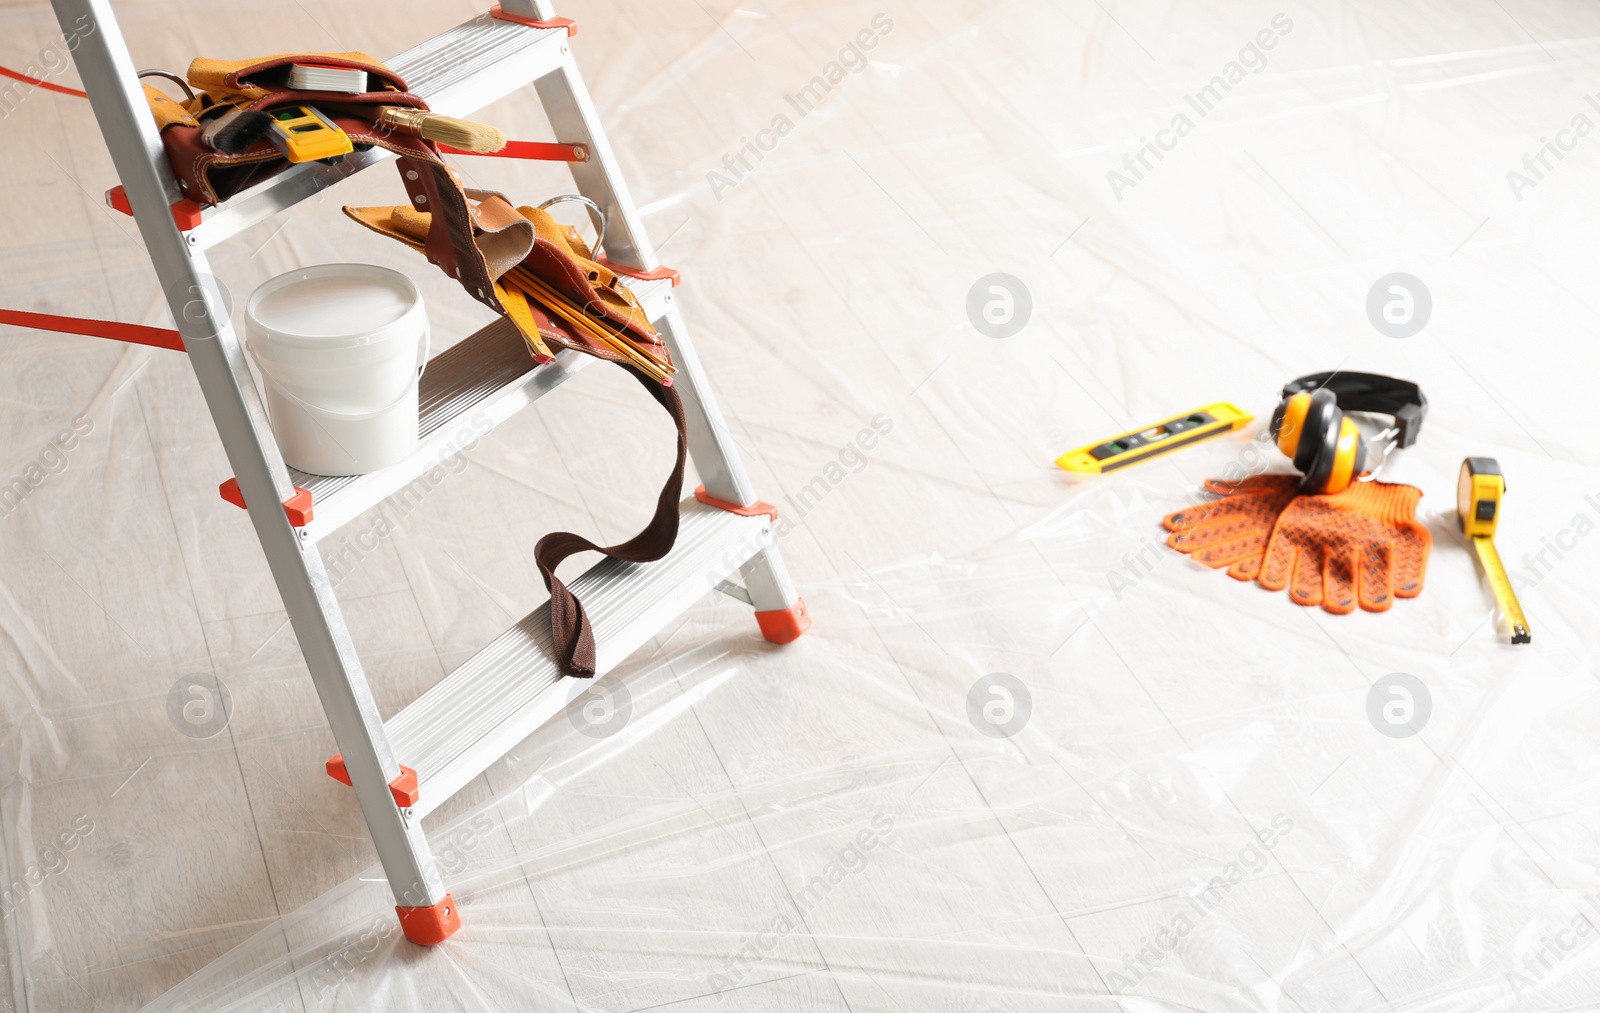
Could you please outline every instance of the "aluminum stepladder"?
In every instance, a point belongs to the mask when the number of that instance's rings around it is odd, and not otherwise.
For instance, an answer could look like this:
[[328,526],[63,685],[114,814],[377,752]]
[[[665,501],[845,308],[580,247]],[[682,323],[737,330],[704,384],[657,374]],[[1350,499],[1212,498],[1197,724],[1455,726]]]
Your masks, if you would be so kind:
[[[298,165],[204,213],[175,181],[109,0],[51,0],[64,34],[79,38],[74,60],[234,473],[222,492],[248,509],[339,748],[328,772],[352,785],[393,893],[403,933],[414,943],[439,944],[461,924],[455,901],[445,888],[421,826],[422,819],[593,684],[560,675],[552,658],[546,604],[526,617],[385,723],[381,718],[334,593],[318,542],[455,453],[462,427],[497,426],[593,360],[563,351],[552,365],[536,368],[508,320],[498,320],[433,358],[423,379],[419,450],[400,465],[364,477],[329,478],[294,472],[280,456],[239,341],[215,299],[206,250],[390,156],[379,148],[346,156],[338,165]],[[811,624],[772,540],[773,509],[756,499],[671,294],[676,273],[660,267],[567,43],[573,22],[556,17],[548,0],[505,0],[501,5],[388,61],[437,112],[463,117],[532,83],[560,142],[581,147],[571,165],[578,190],[606,211],[606,256],[634,289],[671,350],[688,421],[689,449],[704,486],[682,504],[680,538],[667,558],[646,565],[604,560],[569,584],[589,613],[598,645],[597,678],[618,664],[714,587],[750,603],[767,640],[785,644]]]

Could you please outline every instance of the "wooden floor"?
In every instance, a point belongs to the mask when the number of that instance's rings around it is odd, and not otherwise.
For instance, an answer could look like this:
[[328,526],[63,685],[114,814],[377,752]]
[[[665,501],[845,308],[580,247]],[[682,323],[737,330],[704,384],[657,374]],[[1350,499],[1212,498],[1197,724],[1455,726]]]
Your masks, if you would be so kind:
[[[817,624],[790,648],[766,645],[745,606],[712,594],[616,675],[632,709],[621,731],[599,739],[558,717],[427,821],[465,927],[437,951],[405,944],[353,798],[321,770],[335,748],[251,528],[215,491],[230,472],[186,359],[173,353],[9,328],[0,338],[0,495],[18,477],[25,492],[0,513],[0,853],[1,1009],[37,1011],[479,1011],[1578,1010],[1600,993],[1600,783],[1594,775],[1600,492],[1591,378],[1600,374],[1595,305],[1600,13],[1582,4],[1222,4],[574,0],[575,48],[665,261],[685,271],[680,298],[758,488],[796,523],[780,543]],[[345,529],[355,562],[336,587],[384,715],[392,714],[541,602],[532,545],[557,528],[617,539],[641,525],[670,459],[671,428],[620,372],[594,368],[484,440],[427,496]],[[1393,457],[1384,477],[1419,485],[1435,544],[1425,594],[1382,615],[1331,616],[1204,569],[1159,546],[1159,516],[1188,502],[1204,477],[1286,464],[1247,433],[1105,478],[1073,480],[1049,465],[1065,449],[1222,398],[1264,416],[1287,378],[1332,367],[1386,371],[1420,381],[1432,401],[1423,442]],[[168,324],[131,222],[102,204],[115,177],[85,102],[1,82],[0,307]],[[141,68],[309,48],[393,54],[474,14],[470,2],[210,4],[130,0],[122,24]],[[381,167],[242,237],[213,261],[236,309],[265,278],[303,264],[348,260],[401,268],[424,288],[437,345],[481,326],[487,314],[409,251],[349,224],[338,206],[395,203],[402,190]],[[1507,647],[1453,515],[1455,471],[1466,454],[1498,457],[1511,485],[1499,539],[1536,629],[1532,647]],[[62,67],[48,4],[0,3],[0,65]],[[1385,337],[1368,319],[1369,290],[1393,271],[1426,283],[1432,317],[1415,337]],[[1014,337],[985,337],[969,320],[969,293],[998,271],[1027,286],[1032,316]],[[532,203],[571,186],[551,167],[464,159],[469,181]],[[1393,672],[1420,679],[1428,719],[1410,738],[1369,717]],[[231,709],[207,739],[180,717],[191,680],[226,687]],[[983,734],[994,674],[1021,680],[1010,737]],[[521,98],[484,113],[515,138],[549,139],[538,108]]]

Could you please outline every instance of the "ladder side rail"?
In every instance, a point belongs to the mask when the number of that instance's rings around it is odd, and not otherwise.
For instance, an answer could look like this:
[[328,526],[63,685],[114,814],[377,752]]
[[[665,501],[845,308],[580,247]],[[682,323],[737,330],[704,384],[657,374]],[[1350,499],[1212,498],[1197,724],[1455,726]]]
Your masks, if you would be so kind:
[[775,539],[769,538],[766,545],[748,561],[741,565],[740,570],[754,610],[759,613],[787,611],[800,602],[800,597],[777,550]]
[[736,445],[711,392],[704,369],[690,340],[686,324],[676,307],[676,298],[669,298],[667,313],[654,322],[670,352],[676,370],[672,380],[683,401],[688,427],[689,450],[701,480],[711,497],[731,503],[750,504],[757,500],[752,482],[745,471]]
[[563,45],[563,56],[560,67],[535,81],[536,90],[556,136],[565,143],[582,143],[588,146],[589,159],[568,164],[580,192],[603,208],[607,221],[604,252],[614,263],[649,271],[661,265],[626,186],[615,155],[568,43]]
[[[673,379],[684,405],[690,454],[708,494],[721,501],[745,505],[758,501],[736,445],[712,393],[702,365],[689,338],[687,328],[673,298],[668,295],[666,312],[654,323],[670,351],[677,370]],[[768,535],[759,551],[739,567],[754,609],[759,613],[790,610],[801,600],[776,547],[775,535]]]
[[[605,254],[616,263],[651,271],[660,265],[571,50],[566,46],[561,67],[536,81],[537,92],[557,137],[589,145],[590,161],[570,165],[578,190],[605,209],[607,218]],[[678,368],[673,380],[684,402],[690,455],[708,493],[719,500],[741,504],[755,503],[756,495],[673,297],[668,295],[666,310],[655,322]],[[774,544],[770,542],[739,568],[757,612],[784,611],[796,606],[800,597]],[[554,16],[549,0],[526,0],[544,17]]]
[[[133,65],[107,0],[51,0],[64,33],[89,17],[96,28],[82,36],[73,57],[97,120],[174,319],[220,429],[224,416],[241,417],[253,443],[271,430],[247,363],[228,320],[214,318],[215,281],[203,255],[190,253],[169,212],[171,194],[178,191],[163,144],[134,71]],[[294,485],[269,436],[272,452],[264,456],[271,483],[270,493],[280,503],[294,495]],[[220,393],[205,381],[219,361],[237,403],[221,414],[215,399]],[[240,474],[241,488],[248,498],[252,491]],[[235,449],[223,433],[231,461]]]
[[[112,141],[108,129],[117,129],[119,142],[129,145],[130,150],[141,150],[153,169],[157,187],[164,197],[163,211],[186,196],[171,169],[130,59],[123,60],[127,65],[127,83],[116,76],[122,69],[117,58],[118,53],[127,56],[126,46],[114,17],[107,4],[78,2],[62,3],[51,0],[63,35],[88,44],[85,56],[95,52],[113,73],[110,82],[102,81],[100,96],[84,78],[85,90],[107,143]],[[145,111],[143,118],[109,124],[106,117],[110,105],[130,89],[137,95],[137,108]],[[89,60],[78,56],[74,49],[74,61],[82,75]]]
[[94,32],[81,36],[73,57],[227,454],[292,623],[398,904],[428,907],[446,896],[423,834],[397,806],[387,784],[400,774],[319,553],[306,550],[280,505],[294,490],[269,428],[242,351],[227,319],[219,319],[205,294],[206,264],[203,255],[192,255],[171,216],[167,199],[170,174],[165,152],[108,0],[52,0],[59,24],[68,35],[88,17]]
[[[660,265],[569,46],[560,68],[536,81],[536,89],[558,138],[588,145],[591,159],[570,166],[579,191],[605,209],[607,222],[604,250],[614,263],[649,271]],[[701,478],[711,496],[743,505],[754,502],[755,494],[718,407],[709,393],[708,381],[674,301],[669,295],[666,313],[655,322],[671,353],[675,367],[674,383],[683,398],[688,425],[689,450]]]

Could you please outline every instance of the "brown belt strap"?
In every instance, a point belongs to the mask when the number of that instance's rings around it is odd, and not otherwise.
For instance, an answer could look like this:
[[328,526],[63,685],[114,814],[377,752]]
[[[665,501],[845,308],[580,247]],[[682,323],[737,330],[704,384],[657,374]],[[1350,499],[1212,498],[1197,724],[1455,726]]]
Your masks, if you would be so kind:
[[632,367],[625,367],[672,416],[678,432],[676,464],[660,494],[656,511],[648,525],[636,536],[615,546],[601,547],[577,534],[560,531],[543,536],[535,546],[535,561],[551,596],[550,613],[556,660],[565,675],[587,678],[595,675],[596,647],[592,628],[580,602],[553,573],[556,567],[567,558],[581,551],[596,551],[627,562],[649,562],[661,559],[674,545],[679,527],[679,509],[687,452],[686,422],[682,402],[676,389],[656,382]]

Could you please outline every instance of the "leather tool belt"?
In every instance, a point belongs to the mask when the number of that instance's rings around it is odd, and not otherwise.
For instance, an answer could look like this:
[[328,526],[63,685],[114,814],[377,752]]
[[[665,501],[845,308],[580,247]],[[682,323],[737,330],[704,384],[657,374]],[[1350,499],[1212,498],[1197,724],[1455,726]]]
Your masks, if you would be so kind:
[[[544,209],[514,206],[502,193],[466,189],[432,142],[375,123],[382,106],[428,107],[399,76],[366,53],[289,53],[242,61],[194,60],[186,75],[195,95],[183,104],[145,86],[172,166],[187,196],[214,205],[290,167],[271,140],[261,139],[235,155],[214,151],[201,140],[200,116],[220,102],[262,112],[287,104],[310,104],[340,126],[358,149],[374,145],[392,151],[409,203],[391,207],[343,208],[352,220],[421,252],[479,302],[512,319],[539,364],[552,363],[554,345],[616,362],[635,376],[672,417],[677,430],[676,463],[658,497],[655,514],[641,533],[618,545],[600,546],[574,533],[547,534],[535,546],[535,560],[551,597],[552,632],[558,663],[565,674],[588,678],[595,672],[595,636],[581,604],[553,572],[569,556],[588,550],[635,563],[661,559],[675,544],[687,450],[686,424],[681,399],[670,383],[671,354],[632,293],[570,227],[561,225]],[[286,85],[290,66],[298,61],[365,70],[372,90],[359,94],[296,91]]]

